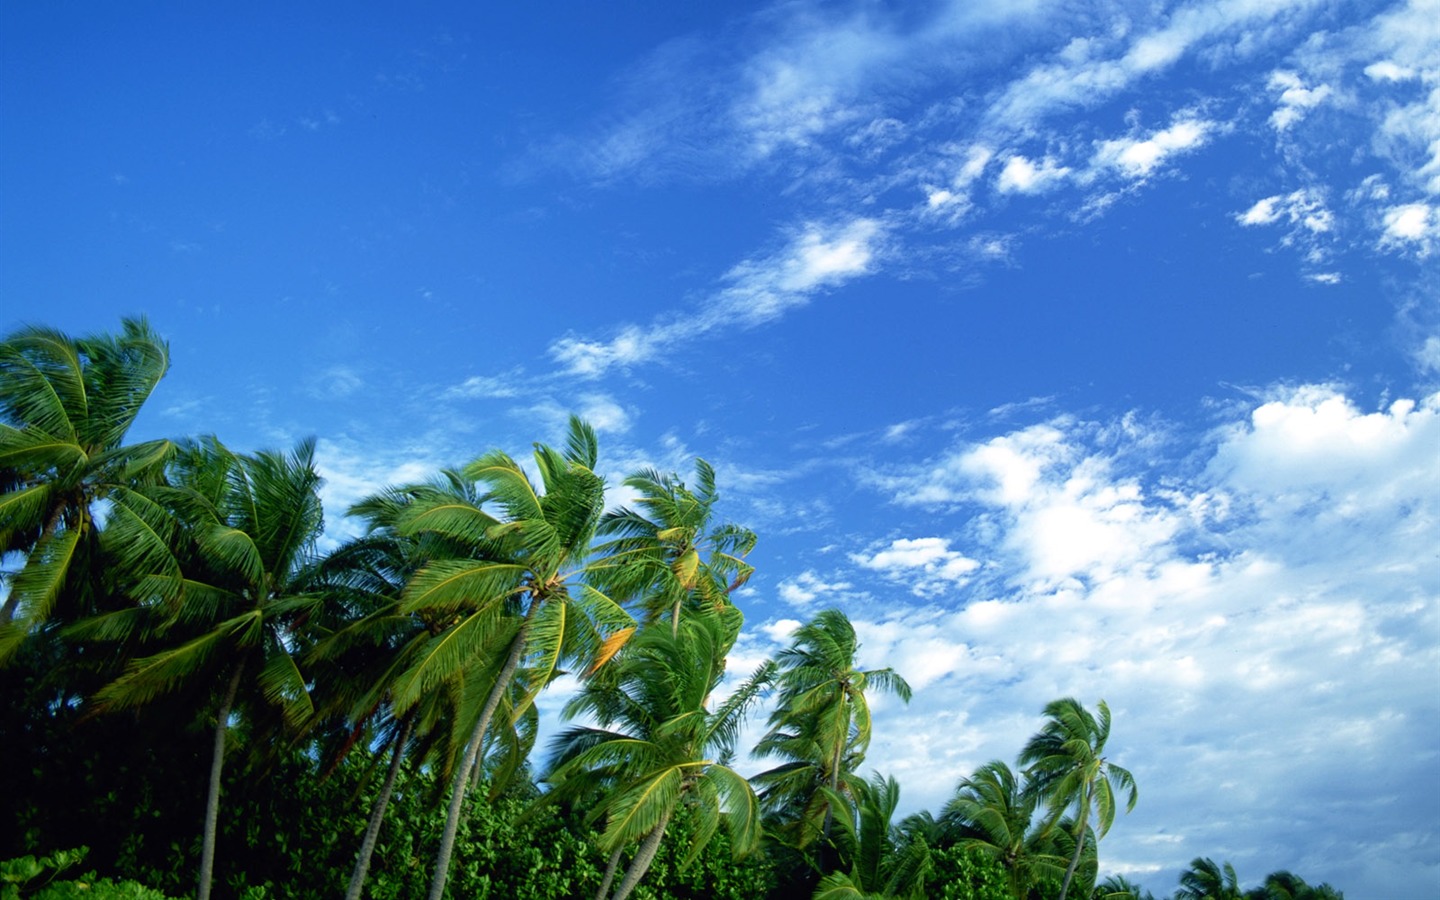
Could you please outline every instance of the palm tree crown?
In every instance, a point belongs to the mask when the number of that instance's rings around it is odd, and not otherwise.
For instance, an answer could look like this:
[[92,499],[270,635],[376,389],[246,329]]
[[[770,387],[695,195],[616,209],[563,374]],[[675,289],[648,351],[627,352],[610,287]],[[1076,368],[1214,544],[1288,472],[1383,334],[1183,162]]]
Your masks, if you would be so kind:
[[134,489],[156,482],[174,446],[166,440],[127,445],[123,442],[143,404],[169,368],[169,347],[143,319],[126,319],[120,334],[74,338],[52,329],[27,327],[0,341],[0,554],[23,553],[25,563],[10,581],[10,592],[0,611],[0,661],[4,661],[33,629],[50,620],[58,602],[65,608],[59,617],[72,621],[106,606],[97,580],[110,566],[101,564],[103,553],[130,559],[156,552],[156,540],[135,529],[125,540],[102,542],[97,523],[97,503],[112,501],[111,522],[133,520],[132,505],[145,505]]
[[857,640],[853,626],[840,610],[825,610],[795,632],[790,646],[778,655],[778,703],[769,720],[770,728],[753,751],[758,756],[775,756],[786,762],[755,777],[767,812],[776,818],[780,830],[788,833],[796,846],[803,848],[827,832],[834,815],[833,798],[848,791],[847,780],[863,760],[873,732],[867,691],[873,688],[889,691],[908,703],[912,692],[906,680],[891,669],[862,670],[856,667]]
[[550,777],[561,797],[599,786],[604,797],[591,815],[606,818],[600,845],[608,854],[640,840],[641,846],[612,898],[622,900],[645,873],[680,803],[691,808],[694,831],[691,858],[709,841],[723,818],[738,856],[759,847],[759,804],[747,781],[728,766],[744,714],[773,674],[773,664],[766,663],[741,687],[712,709],[709,700],[724,676],[725,658],[739,631],[740,615],[734,608],[687,617],[677,631],[654,627],[642,630],[611,666],[595,674],[585,689],[565,706],[565,718],[588,714],[599,727],[575,726],[557,737],[555,760]]
[[[1114,820],[1116,790],[1128,793],[1126,810],[1133,810],[1139,796],[1130,771],[1108,761],[1104,754],[1111,728],[1111,711],[1102,699],[1098,704],[1099,716],[1093,715],[1073,698],[1062,698],[1048,703],[1044,710],[1046,720],[1040,731],[1029,740],[1020,753],[1019,763],[1026,766],[1037,790],[1048,800],[1053,825],[1066,810],[1073,810],[1074,853],[1062,883],[1060,900],[1064,900],[1085,847],[1087,830],[1092,830],[1097,841],[1107,833]],[[1092,813],[1096,825],[1091,825]]]

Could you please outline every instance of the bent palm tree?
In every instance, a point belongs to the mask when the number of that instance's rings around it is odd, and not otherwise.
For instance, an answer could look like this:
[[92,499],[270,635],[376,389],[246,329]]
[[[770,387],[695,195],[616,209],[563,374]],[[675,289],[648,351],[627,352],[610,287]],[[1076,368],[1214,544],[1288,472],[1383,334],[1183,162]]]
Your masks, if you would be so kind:
[[841,813],[834,801],[848,790],[847,779],[863,760],[872,736],[872,721],[866,692],[873,688],[890,691],[908,703],[911,693],[908,683],[891,669],[859,670],[854,662],[858,644],[853,626],[840,610],[825,610],[795,632],[791,646],[778,655],[778,704],[769,721],[771,728],[756,745],[755,756],[781,757],[786,763],[754,777],[767,812],[778,819],[782,830],[790,833],[795,846],[803,848],[829,833],[831,820]]
[[120,334],[73,338],[52,329],[26,327],[0,341],[0,556],[19,552],[26,561],[10,582],[10,592],[0,609],[0,663],[5,661],[29,632],[51,619],[59,602],[66,607],[60,617],[71,621],[102,609],[98,588],[101,552],[112,552],[132,563],[164,550],[162,541],[142,528],[132,529],[126,539],[102,543],[96,515],[98,502],[112,500],[111,523],[134,523],[136,506],[149,507],[135,489],[156,482],[174,447],[168,440],[127,445],[123,442],[142,406],[169,367],[169,347],[143,319],[125,319]]
[[[303,442],[291,453],[235,454],[213,440],[186,448],[177,459],[173,479],[177,487],[168,498],[193,537],[193,547],[180,558],[185,574],[177,581],[167,573],[139,582],[154,595],[139,598],[143,604],[175,607],[176,614],[161,638],[182,640],[177,645],[131,663],[125,673],[95,696],[101,710],[138,707],[184,684],[209,679],[223,686],[215,715],[215,732],[203,836],[198,898],[207,900],[211,892],[221,779],[227,734],[242,684],[252,678],[266,703],[279,709],[286,724],[297,729],[314,714],[305,680],[291,652],[299,630],[321,601],[306,589],[313,547],[323,525],[312,439]],[[112,632],[138,620],[116,613],[109,623],[94,626],[97,633]]]
[[1190,868],[1181,874],[1174,900],[1245,900],[1239,885],[1236,871],[1229,861],[1219,866],[1212,859],[1196,857],[1190,864]]
[[[691,808],[694,833],[687,861],[698,855],[724,819],[737,858],[757,849],[760,835],[758,802],[747,781],[726,764],[732,753],[745,712],[774,673],[773,664],[766,663],[742,686],[711,711],[707,702],[724,677],[725,657],[738,634],[740,614],[732,608],[719,613],[705,612],[684,619],[677,633],[656,627],[643,629],[611,666],[594,677],[565,707],[564,716],[590,715],[599,727],[573,727],[555,739],[556,757],[549,779],[560,797],[600,785],[605,795],[591,816],[606,818],[600,845],[614,863],[622,847],[639,841],[639,846],[611,900],[625,900],[646,873],[680,804]],[[610,882],[605,881],[596,898],[602,900]]]
[[704,459],[696,459],[696,487],[693,491],[677,478],[648,468],[626,478],[624,484],[637,492],[636,509],[624,508],[604,515],[597,533],[613,538],[598,549],[605,561],[594,569],[596,581],[617,596],[642,596],[648,623],[669,613],[672,633],[677,635],[682,612],[687,604],[696,608],[719,608],[729,603],[729,595],[748,580],[755,569],[743,560],[757,542],[753,531],[730,524],[711,527],[712,511],[718,499],[713,468]]
[[923,900],[926,896],[926,880],[931,868],[929,845],[921,830],[903,831],[892,822],[899,801],[900,787],[896,780],[876,773],[869,782],[857,780],[853,786],[855,804],[854,817],[838,817],[842,868],[821,880],[811,900]]
[[480,498],[498,507],[499,517],[487,513],[481,504],[443,495],[417,497],[400,521],[402,534],[431,533],[473,549],[468,555],[434,560],[417,572],[404,593],[404,610],[448,619],[451,625],[427,643],[396,687],[396,708],[406,708],[427,692],[477,672],[477,660],[499,660],[498,670],[487,671],[485,697],[454,778],[429,897],[441,900],[470,773],[479,758],[492,718],[520,675],[526,688],[511,705],[511,718],[520,717],[567,660],[593,666],[617,645],[634,622],[619,604],[585,580],[593,560],[592,542],[604,502],[604,481],[594,472],[598,451],[594,430],[572,416],[564,452],[537,443],[533,457],[541,479],[539,489],[513,459],[499,450],[478,458],[461,470],[464,478],[484,488]]
[[1073,810],[1074,853],[1063,878],[1059,900],[1064,900],[1086,845],[1086,831],[1092,831],[1096,842],[1106,834],[1113,823],[1115,812],[1115,791],[1128,791],[1127,812],[1133,809],[1139,796],[1131,772],[1108,761],[1104,755],[1111,727],[1111,713],[1103,700],[1098,703],[1099,717],[1093,716],[1074,698],[1061,698],[1045,706],[1046,721],[1041,730],[1029,740],[1020,753],[1019,763],[1027,766],[1039,792],[1047,799],[1053,824],[1067,808]]
[[1037,793],[1021,782],[1005,762],[997,760],[986,764],[958,785],[955,794],[945,806],[941,818],[944,827],[955,836],[963,847],[977,851],[1000,862],[1009,876],[1012,895],[1018,900],[1025,900],[1032,886],[1047,877],[1058,877],[1064,871],[1065,859],[1056,853],[1045,823],[1035,823],[1035,815],[1040,799]]

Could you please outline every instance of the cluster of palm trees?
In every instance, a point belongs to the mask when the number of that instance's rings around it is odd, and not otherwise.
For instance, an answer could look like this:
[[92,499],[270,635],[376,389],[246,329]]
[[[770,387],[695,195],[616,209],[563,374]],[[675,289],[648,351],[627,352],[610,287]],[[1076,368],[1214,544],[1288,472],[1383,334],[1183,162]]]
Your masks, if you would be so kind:
[[[169,365],[168,346],[143,319],[128,319],[118,333],[76,338],[41,326],[22,329],[0,341],[0,547],[4,554],[0,668],[25,655],[62,660],[77,688],[67,700],[94,714],[144,710],[164,697],[192,703],[213,733],[201,841],[197,897],[211,896],[226,755],[238,730],[248,748],[303,746],[319,767],[339,767],[357,747],[387,762],[347,887],[347,898],[360,898],[396,780],[407,769],[445,779],[444,824],[431,866],[430,899],[445,897],[459,825],[482,785],[492,796],[531,773],[539,694],[567,673],[580,683],[563,712],[572,725],[555,737],[538,802],[587,812],[605,868],[595,898],[625,900],[642,881],[664,842],[684,839],[693,859],[723,827],[737,856],[766,847],[787,889],[827,899],[949,896],[1058,897],[1090,892],[1098,871],[1098,842],[1138,795],[1133,777],[1105,756],[1112,715],[1103,700],[1094,714],[1070,697],[1047,705],[1041,730],[1020,751],[1017,770],[995,760],[962,781],[938,818],[924,812],[895,823],[900,787],[892,778],[859,775],[873,733],[869,699],[879,690],[909,701],[911,689],[898,672],[858,667],[856,631],[841,611],[825,610],[796,630],[787,649],[749,674],[725,668],[744,621],[731,596],[751,577],[752,531],[713,519],[718,494],[714,469],[698,460],[692,481],[646,468],[625,479],[632,505],[607,511],[594,430],[572,417],[562,447],[537,444],[527,465],[498,450],[421,483],[390,487],[348,509],[364,533],[325,555],[316,550],[324,526],[313,440],[286,451],[236,452],[214,438],[126,443],[128,431]],[[748,779],[732,768],[744,717],[767,695],[775,704],[753,754],[775,766]],[[950,894],[960,862],[990,887]],[[1141,896],[1135,886],[1114,878],[1093,888],[1097,897]]]
[[[312,440],[285,452],[239,453],[211,438],[127,444],[127,432],[168,367],[169,347],[144,320],[130,319],[117,334],[75,338],[49,328],[27,327],[0,341],[0,531],[7,567],[0,635],[0,666],[41,644],[60,648],[95,674],[99,686],[75,699],[98,713],[143,708],[168,695],[190,693],[214,718],[197,896],[211,896],[224,763],[232,729],[243,728],[252,747],[309,740],[329,758],[361,745],[390,752],[391,764],[362,842],[347,895],[359,897],[396,774],[405,762],[448,776],[451,786],[429,896],[443,897],[460,818],[472,785],[501,783],[524,767],[536,735],[535,697],[561,674],[578,671],[587,683],[567,709],[597,723],[568,731],[557,749],[550,803],[584,793],[604,822],[600,842],[615,872],[627,847],[637,849],[611,895],[609,877],[599,896],[627,897],[644,874],[681,803],[699,849],[723,819],[738,853],[759,846],[761,799],[727,764],[745,711],[774,680],[795,706],[794,718],[778,717],[767,751],[807,770],[834,795],[841,764],[858,762],[869,733],[862,674],[846,663],[828,684],[811,670],[833,646],[764,666],[737,690],[724,689],[725,661],[743,621],[729,596],[749,578],[753,532],[711,522],[717,494],[713,469],[698,461],[693,486],[648,468],[625,480],[637,498],[633,507],[607,512],[594,430],[572,418],[563,448],[536,444],[531,470],[498,450],[420,484],[389,488],[348,511],[365,522],[365,535],[324,556],[315,551],[324,524]],[[765,798],[776,811],[804,793],[791,772]],[[843,625],[852,657],[855,638],[841,616],[803,633],[818,640]],[[795,722],[816,729],[820,756],[794,743]],[[808,817],[823,809],[827,832],[835,815],[829,801],[804,797]]]

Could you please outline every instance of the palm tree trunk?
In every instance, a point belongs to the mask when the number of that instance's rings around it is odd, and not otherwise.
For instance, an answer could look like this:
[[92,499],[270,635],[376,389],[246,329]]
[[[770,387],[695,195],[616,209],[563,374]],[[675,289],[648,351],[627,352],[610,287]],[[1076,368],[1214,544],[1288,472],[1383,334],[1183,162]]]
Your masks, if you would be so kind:
[[648,869],[656,854],[671,816],[671,812],[667,810],[657,825],[644,839],[611,900],[625,900],[634,889]]
[[217,718],[202,841],[202,853],[197,900],[209,900],[211,891],[222,773],[228,721],[241,681],[244,665],[243,660],[236,665],[217,713]]
[[605,900],[619,865],[623,850],[623,845],[617,847],[611,854],[599,889],[596,894],[595,900]]
[[464,758],[455,775],[444,829],[427,900],[442,900],[462,808],[472,767],[476,765],[480,750],[490,722],[518,666],[530,625],[542,602],[541,598],[532,598],[524,620],[512,641],[508,656],[494,683],[467,747]]
[[1087,782],[1083,792],[1081,804],[1077,813],[1080,819],[1080,827],[1076,836],[1076,848],[1063,879],[1061,889],[1058,900],[1065,900],[1068,890],[1084,849],[1084,838],[1088,823],[1090,795],[1090,786]]
[[396,740],[391,763],[368,824],[346,894],[346,900],[359,900],[384,816],[403,758],[404,748],[413,726],[413,716],[407,715],[399,735]]

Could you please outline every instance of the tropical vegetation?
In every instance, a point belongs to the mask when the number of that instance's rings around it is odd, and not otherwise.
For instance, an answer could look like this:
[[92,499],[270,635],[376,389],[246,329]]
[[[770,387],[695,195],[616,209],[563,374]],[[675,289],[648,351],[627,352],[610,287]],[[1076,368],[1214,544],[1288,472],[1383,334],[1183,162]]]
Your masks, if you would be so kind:
[[[131,441],[137,419],[169,365],[169,346],[144,319],[127,319],[116,334],[74,337],[44,327],[21,328],[0,343],[0,804],[0,897],[399,898],[943,898],[950,900],[1139,900],[1152,896],[1121,874],[1102,875],[1100,842],[1140,795],[1134,776],[1111,759],[1111,708],[1066,697],[1050,703],[1013,765],[992,760],[961,781],[941,811],[900,817],[901,783],[863,766],[879,723],[870,702],[883,693],[908,703],[913,691],[899,671],[862,666],[857,631],[840,608],[824,609],[794,630],[787,648],[749,673],[729,670],[745,619],[735,600],[753,573],[754,532],[718,518],[717,472],[699,459],[690,480],[644,467],[621,480],[631,505],[608,509],[596,433],[572,418],[559,446],[537,443],[527,464],[495,449],[422,482],[387,486],[343,511],[357,537],[329,546],[313,438],[283,450],[238,451],[212,435]],[[1176,899],[1335,900],[1340,892],[1281,870],[1243,892],[1230,865],[1197,858],[1181,879]],[[563,678],[565,728],[538,754],[539,698]],[[770,711],[755,746],[740,745],[746,718],[767,703]],[[771,766],[748,777],[736,766],[748,756]]]

